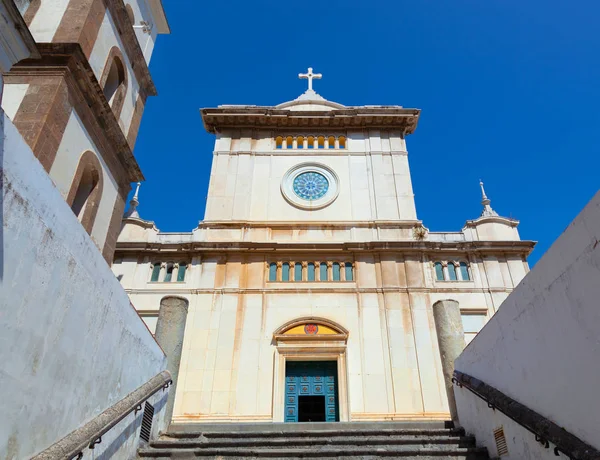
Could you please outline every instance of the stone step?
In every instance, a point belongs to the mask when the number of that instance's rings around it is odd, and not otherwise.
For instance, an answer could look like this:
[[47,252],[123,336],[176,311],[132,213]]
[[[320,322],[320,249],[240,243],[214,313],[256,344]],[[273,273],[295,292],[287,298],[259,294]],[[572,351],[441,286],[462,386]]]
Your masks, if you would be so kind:
[[405,435],[396,433],[383,435],[322,436],[318,437],[307,434],[305,436],[292,438],[288,437],[274,437],[270,438],[260,437],[244,437],[240,438],[224,437],[212,438],[208,436],[194,439],[166,438],[151,442],[150,447],[164,449],[176,449],[213,448],[222,447],[226,448],[241,447],[257,447],[272,448],[283,447],[292,445],[296,447],[309,446],[363,446],[367,445],[376,446],[421,445],[452,445],[460,447],[475,447],[475,438],[468,436],[454,436],[444,433],[433,435]]
[[220,448],[198,449],[163,449],[151,448],[139,449],[139,458],[151,458],[166,459],[175,458],[179,460],[190,459],[199,457],[225,459],[245,459],[262,458],[279,459],[302,458],[323,458],[366,459],[389,458],[414,459],[425,460],[430,459],[459,460],[485,460],[489,459],[486,448],[448,446],[442,445],[424,445],[410,446],[330,446],[302,448],[298,447],[278,448]]
[[331,429],[325,430],[316,430],[312,429],[301,431],[261,431],[263,430],[234,432],[228,431],[172,431],[162,434],[161,439],[196,439],[202,437],[208,439],[229,438],[233,439],[254,438],[266,438],[270,439],[279,438],[290,438],[292,439],[310,437],[317,438],[352,436],[350,437],[363,436],[392,436],[396,435],[413,436],[450,436],[459,437],[464,435],[464,430],[460,429],[442,429],[444,428],[430,429],[411,428],[403,429],[354,429],[350,428],[340,429]]
[[181,433],[200,432],[204,433],[213,432],[218,432],[237,433],[251,431],[301,432],[310,431],[324,431],[367,430],[371,431],[376,430],[432,429],[448,429],[454,426],[451,421],[419,421],[409,420],[407,421],[363,422],[310,422],[288,423],[273,423],[269,422],[253,423],[186,423],[172,424],[169,428],[169,433]]

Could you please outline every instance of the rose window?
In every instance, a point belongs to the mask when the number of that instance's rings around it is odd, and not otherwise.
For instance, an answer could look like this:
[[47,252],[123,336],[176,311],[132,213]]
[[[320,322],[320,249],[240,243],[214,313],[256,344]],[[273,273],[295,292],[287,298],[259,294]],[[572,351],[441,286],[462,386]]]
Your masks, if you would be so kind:
[[293,181],[293,189],[295,194],[300,198],[311,201],[321,198],[326,194],[329,188],[329,181],[325,176],[317,172],[311,171],[304,172],[295,177]]

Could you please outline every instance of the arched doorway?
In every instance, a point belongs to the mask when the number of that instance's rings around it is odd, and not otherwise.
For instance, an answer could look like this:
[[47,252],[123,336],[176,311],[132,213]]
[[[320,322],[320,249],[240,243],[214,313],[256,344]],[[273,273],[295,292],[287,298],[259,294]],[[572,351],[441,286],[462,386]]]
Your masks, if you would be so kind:
[[276,347],[274,377],[273,422],[333,421],[349,421],[349,412],[347,382],[346,350],[348,331],[338,324],[324,318],[306,317],[296,319],[285,324],[276,330],[273,336],[273,342]]

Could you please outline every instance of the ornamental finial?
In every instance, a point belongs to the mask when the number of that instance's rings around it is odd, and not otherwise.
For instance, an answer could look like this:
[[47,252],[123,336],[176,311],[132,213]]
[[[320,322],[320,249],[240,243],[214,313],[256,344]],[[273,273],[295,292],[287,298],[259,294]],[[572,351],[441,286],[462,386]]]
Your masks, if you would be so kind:
[[137,210],[137,206],[139,205],[139,198],[138,200],[139,191],[141,184],[141,182],[137,182],[137,184],[135,192],[133,197],[130,202],[130,207],[125,216],[127,218],[131,217],[136,218],[140,218],[139,214]]
[[498,216],[498,214],[492,209],[491,204],[490,206],[491,201],[487,196],[485,192],[483,181],[482,182],[481,178],[479,182],[482,194],[482,200],[481,204],[483,205],[483,210],[481,216],[482,217],[487,217]]

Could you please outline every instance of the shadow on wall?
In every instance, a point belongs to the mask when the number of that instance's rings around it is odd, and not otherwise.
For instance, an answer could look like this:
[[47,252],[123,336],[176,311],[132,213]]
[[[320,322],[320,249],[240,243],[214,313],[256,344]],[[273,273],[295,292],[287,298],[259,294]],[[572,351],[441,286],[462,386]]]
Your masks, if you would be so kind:
[[[136,437],[139,437],[138,430],[142,422],[143,415],[143,411],[142,409],[130,424],[126,426],[118,437],[112,441],[108,447],[99,455],[96,458],[96,460],[107,460],[112,459],[115,454],[122,448],[122,446],[128,442],[132,442],[136,445]],[[153,426],[157,421],[157,420],[165,406],[168,398],[168,391],[154,406],[154,411]]]

